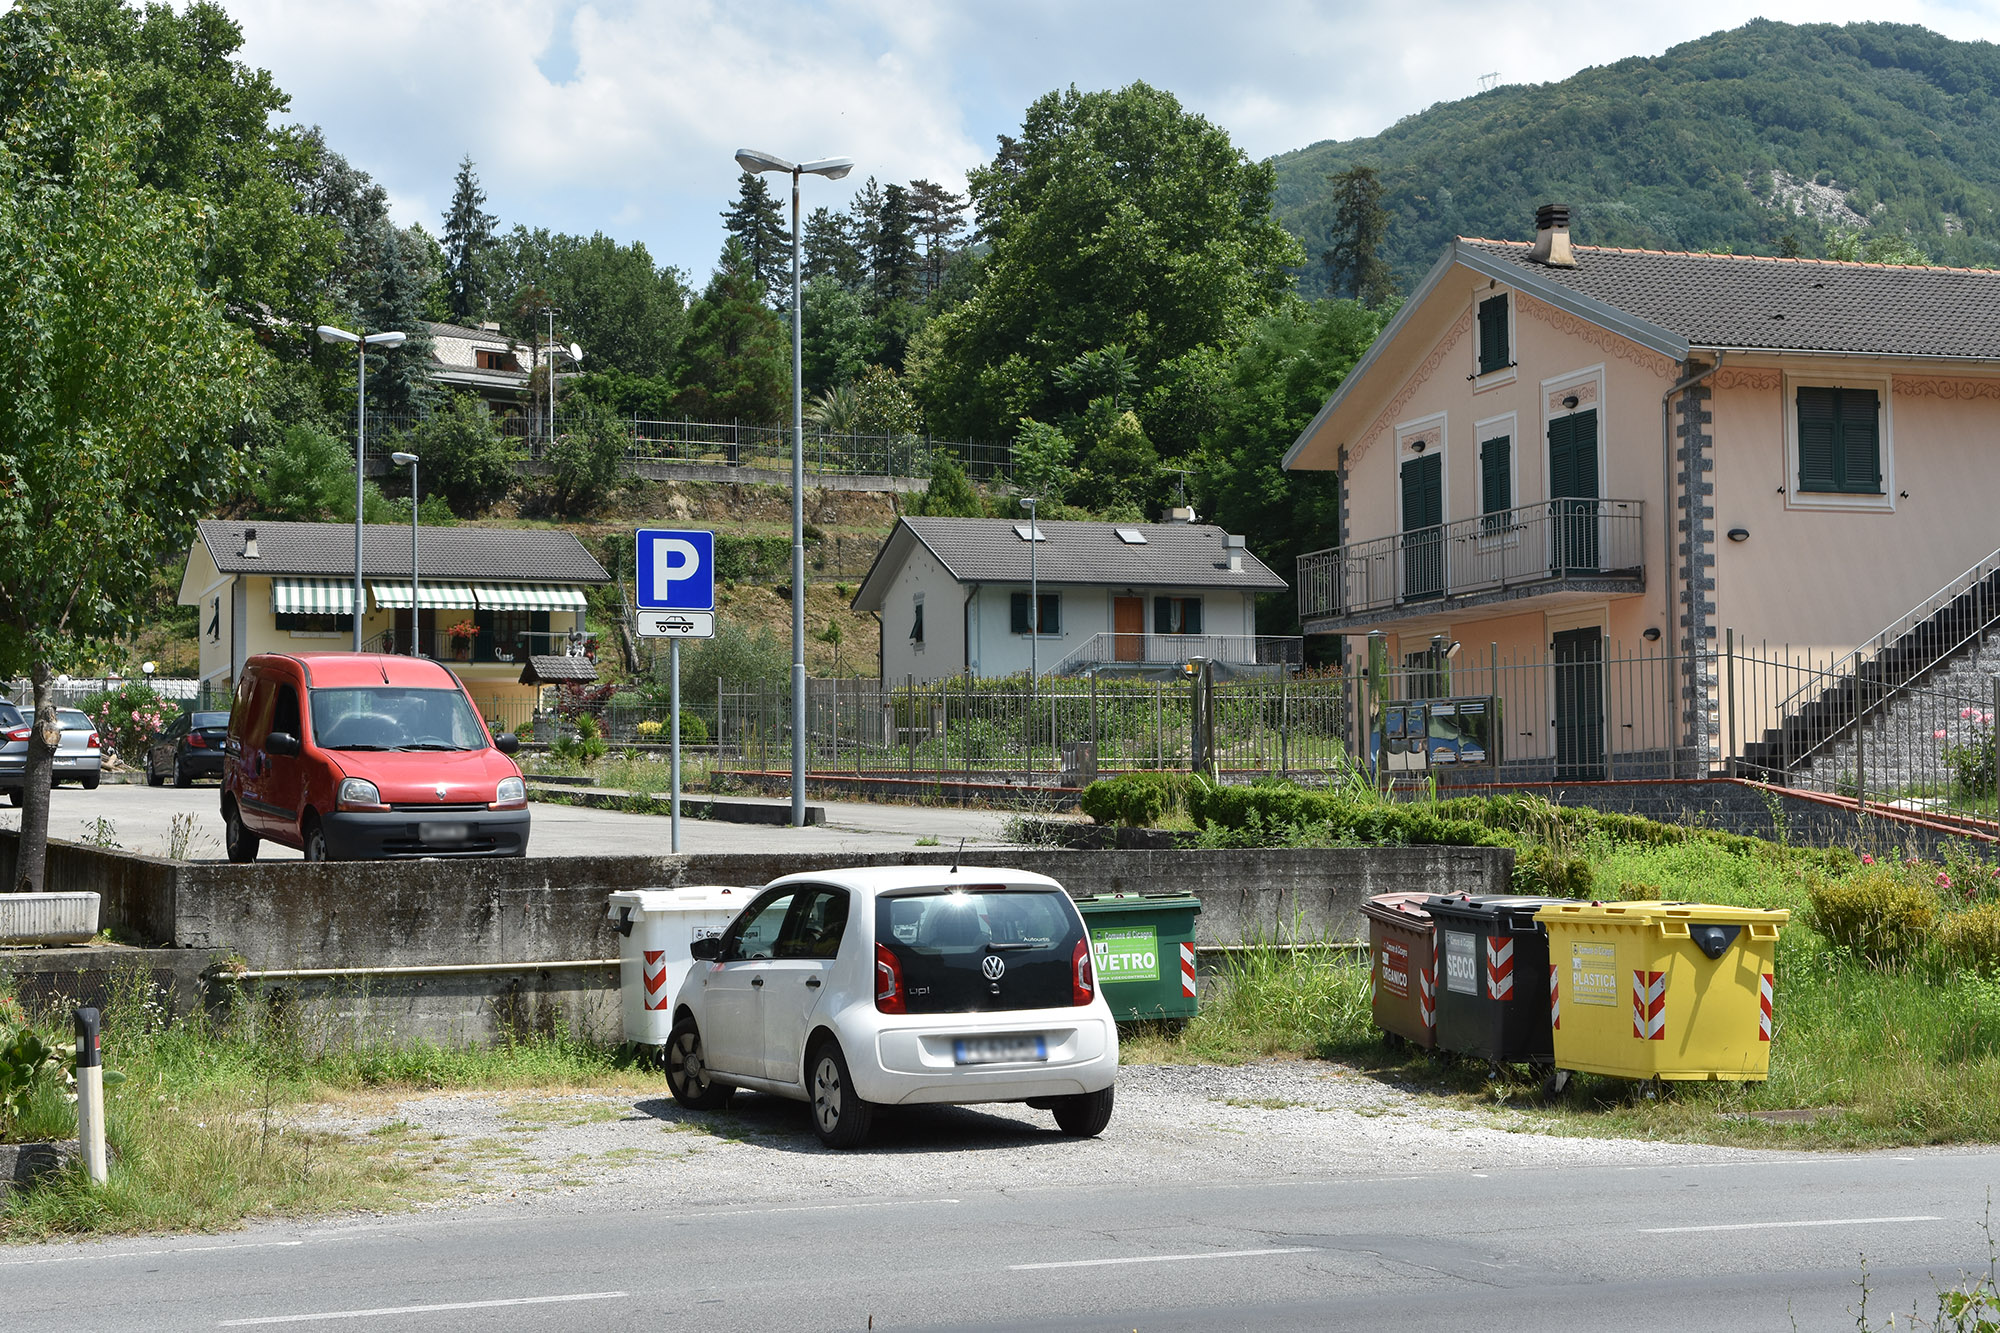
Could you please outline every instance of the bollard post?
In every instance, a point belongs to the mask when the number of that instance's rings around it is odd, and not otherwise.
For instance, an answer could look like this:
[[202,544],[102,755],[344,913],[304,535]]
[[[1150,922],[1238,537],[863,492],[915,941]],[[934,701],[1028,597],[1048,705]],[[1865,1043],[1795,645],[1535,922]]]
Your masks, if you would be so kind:
[[78,1008],[75,1012],[76,1043],[74,1068],[76,1084],[79,1139],[90,1181],[97,1185],[107,1182],[100,1020],[99,1011],[94,1008]]

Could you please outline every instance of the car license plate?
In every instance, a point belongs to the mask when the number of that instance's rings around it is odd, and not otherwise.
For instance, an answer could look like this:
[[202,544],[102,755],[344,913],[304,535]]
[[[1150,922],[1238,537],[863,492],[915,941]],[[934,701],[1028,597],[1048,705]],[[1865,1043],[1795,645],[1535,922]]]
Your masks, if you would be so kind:
[[470,832],[469,825],[465,823],[445,823],[430,822],[419,825],[419,840],[427,844],[438,844],[461,843],[467,840]]
[[1005,1036],[1001,1037],[963,1038],[954,1041],[955,1062],[960,1065],[1028,1061],[1047,1061],[1046,1040],[1040,1036]]

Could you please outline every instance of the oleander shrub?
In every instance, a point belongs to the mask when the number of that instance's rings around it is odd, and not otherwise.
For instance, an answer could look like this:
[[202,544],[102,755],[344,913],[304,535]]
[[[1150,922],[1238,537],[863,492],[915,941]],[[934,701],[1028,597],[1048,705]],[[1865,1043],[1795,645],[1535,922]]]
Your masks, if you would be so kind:
[[1838,946],[1844,947],[1879,967],[1895,965],[1909,960],[1929,944],[1939,922],[1938,900],[1932,888],[1911,882],[1892,867],[1869,867],[1843,881],[1819,881],[1808,888],[1807,924]]

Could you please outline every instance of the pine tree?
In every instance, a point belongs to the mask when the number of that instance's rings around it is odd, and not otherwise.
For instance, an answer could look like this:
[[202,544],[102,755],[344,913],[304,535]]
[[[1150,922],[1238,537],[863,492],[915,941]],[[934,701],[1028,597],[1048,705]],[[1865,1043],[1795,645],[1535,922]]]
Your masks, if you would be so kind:
[[768,425],[781,421],[789,395],[789,350],[781,321],[764,303],[764,290],[745,249],[732,237],[707,288],[689,312],[687,336],[683,347],[688,377],[678,405],[694,419]]
[[965,197],[927,180],[920,179],[912,182],[909,188],[909,204],[913,230],[924,241],[922,294],[927,297],[941,286],[945,269],[955,252],[957,240],[965,230],[964,213],[967,202]]
[[1331,231],[1334,243],[1322,256],[1329,269],[1330,286],[1373,308],[1395,295],[1389,267],[1379,254],[1390,217],[1380,202],[1384,190],[1375,168],[1362,164],[1328,177],[1333,186],[1334,221]]
[[461,324],[471,325],[484,316],[488,300],[484,258],[493,241],[496,216],[481,211],[487,197],[481,188],[469,154],[459,164],[452,203],[443,218],[444,278],[447,303],[452,319]]
[[371,288],[361,310],[362,322],[367,332],[399,330],[409,335],[401,346],[369,355],[368,384],[370,396],[382,411],[398,416],[422,415],[428,409],[431,389],[427,368],[432,345],[423,311],[424,295],[435,275],[425,270],[424,250],[428,244],[418,228],[403,233],[385,220],[377,227],[373,242],[375,262]]
[[881,203],[868,255],[871,272],[874,308],[879,312],[899,302],[910,300],[915,294],[919,261],[914,235],[909,193],[902,185],[891,184],[883,189]]
[[726,230],[734,242],[741,246],[756,276],[774,297],[774,304],[782,306],[788,303],[790,287],[790,232],[779,207],[762,176],[746,172],[739,176],[739,193],[731,208],[722,214]]
[[805,219],[802,238],[804,279],[809,282],[830,278],[844,288],[855,290],[861,286],[865,269],[864,260],[857,239],[856,223],[852,215],[834,212],[822,205]]

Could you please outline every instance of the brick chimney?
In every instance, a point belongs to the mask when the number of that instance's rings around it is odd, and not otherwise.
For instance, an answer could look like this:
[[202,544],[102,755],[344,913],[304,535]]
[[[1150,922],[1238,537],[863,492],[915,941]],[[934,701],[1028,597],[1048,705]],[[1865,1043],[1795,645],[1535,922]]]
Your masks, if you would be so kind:
[[1536,211],[1536,240],[1527,258],[1554,267],[1576,267],[1569,231],[1570,206],[1566,204],[1543,204]]

